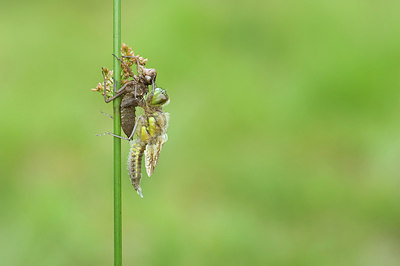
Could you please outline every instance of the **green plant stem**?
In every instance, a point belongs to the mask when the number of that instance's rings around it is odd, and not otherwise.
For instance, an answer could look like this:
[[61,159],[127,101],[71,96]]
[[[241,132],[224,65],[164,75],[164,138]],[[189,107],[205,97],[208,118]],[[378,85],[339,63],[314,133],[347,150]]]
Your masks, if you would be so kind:
[[[121,213],[122,215],[121,206],[121,138],[114,138],[114,266],[122,266],[122,220]],[[113,0],[113,53],[120,58],[121,56],[121,0]],[[114,134],[120,136],[121,134],[120,107],[121,98],[119,97],[113,101]],[[114,77],[117,84],[117,89],[119,89],[121,84],[121,64],[115,57],[113,66],[114,72]]]

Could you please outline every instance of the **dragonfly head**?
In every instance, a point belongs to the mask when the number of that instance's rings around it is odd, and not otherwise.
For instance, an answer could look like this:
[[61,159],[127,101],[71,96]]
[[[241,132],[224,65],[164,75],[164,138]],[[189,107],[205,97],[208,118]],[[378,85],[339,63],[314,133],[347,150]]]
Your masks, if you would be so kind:
[[156,88],[154,91],[154,94],[151,100],[151,105],[158,106],[164,106],[168,104],[169,102],[169,97],[165,90],[164,90],[160,88]]
[[145,79],[146,84],[148,85],[152,84],[152,82],[156,79],[157,73],[155,69],[149,68],[151,69],[143,68],[142,67],[144,77]]

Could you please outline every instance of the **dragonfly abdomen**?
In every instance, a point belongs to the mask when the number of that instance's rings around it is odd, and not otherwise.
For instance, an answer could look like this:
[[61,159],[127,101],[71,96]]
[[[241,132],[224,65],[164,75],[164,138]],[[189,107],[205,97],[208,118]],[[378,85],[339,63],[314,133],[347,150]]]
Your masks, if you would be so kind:
[[137,106],[136,101],[132,94],[133,93],[127,93],[122,96],[121,105],[120,103],[121,111],[121,126],[125,134],[129,137],[131,134],[134,127],[135,121],[135,107]]
[[145,148],[145,144],[140,141],[134,140],[132,141],[131,142],[131,148],[128,159],[128,169],[131,181],[134,188],[138,193],[142,198],[143,196],[142,191],[140,186],[141,172],[141,163]]

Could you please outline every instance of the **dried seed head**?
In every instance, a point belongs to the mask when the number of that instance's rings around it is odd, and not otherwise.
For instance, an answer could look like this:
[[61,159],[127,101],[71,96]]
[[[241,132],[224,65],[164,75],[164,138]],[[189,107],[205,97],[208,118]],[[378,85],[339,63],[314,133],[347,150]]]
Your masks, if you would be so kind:
[[121,49],[121,54],[125,56],[134,56],[134,52],[133,52],[132,48],[131,48],[124,43],[123,42]]
[[102,68],[104,75],[104,81],[97,84],[96,88],[90,90],[97,92],[100,92],[103,96],[104,94],[104,82],[105,80],[106,92],[107,96],[110,97],[113,95],[112,90],[112,89],[114,85],[113,75],[113,71],[108,69],[105,67]]

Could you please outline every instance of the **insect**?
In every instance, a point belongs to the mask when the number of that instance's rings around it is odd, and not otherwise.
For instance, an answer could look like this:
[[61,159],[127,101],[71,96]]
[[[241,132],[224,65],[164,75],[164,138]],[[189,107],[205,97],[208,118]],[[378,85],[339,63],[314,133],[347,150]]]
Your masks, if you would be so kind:
[[[144,197],[140,186],[141,174],[142,176],[141,169],[143,154],[145,157],[145,166],[147,174],[150,177],[153,173],[155,168],[158,163],[159,157],[163,146],[168,139],[167,132],[169,118],[169,114],[162,111],[162,107],[169,103],[169,97],[165,90],[160,88],[156,88],[146,96],[146,98],[139,102],[139,106],[144,109],[144,113],[137,118],[131,135],[128,139],[108,132],[104,133],[123,139],[130,141],[131,146],[128,158],[128,169],[131,181],[134,188],[141,197]],[[135,132],[137,136],[135,137]]]
[[[93,91],[101,91],[104,95],[104,102],[109,103],[122,95],[120,106],[121,114],[121,126],[126,136],[131,136],[135,121],[135,109],[138,105],[138,103],[146,94],[149,90],[148,85],[155,87],[155,80],[157,73],[155,69],[149,68],[145,68],[144,66],[147,60],[139,56],[134,56],[132,49],[127,46],[128,45],[123,44],[121,49],[122,59],[121,59],[114,55],[121,63],[123,71],[121,74],[121,88],[116,91],[117,84],[113,76],[113,71],[104,67],[102,68],[103,84],[99,83]],[[130,67],[135,63],[137,66],[137,75],[135,75]],[[114,95],[112,95],[111,87],[112,89],[113,87]]]
[[[122,50],[122,59],[115,56],[121,63],[123,70],[121,77],[122,88],[116,90],[116,83],[113,77],[113,71],[106,68],[102,68],[103,80],[103,84],[99,83],[94,91],[99,91],[104,93],[104,101],[107,103],[116,99],[117,97],[122,96],[120,107],[121,107],[121,127],[128,138],[120,137],[109,132],[103,133],[124,139],[129,140],[131,146],[128,161],[128,169],[131,181],[134,188],[142,198],[143,196],[142,190],[140,186],[142,158],[145,157],[145,166],[147,174],[150,177],[153,173],[158,161],[163,145],[168,139],[167,133],[169,114],[162,111],[162,107],[169,103],[169,97],[165,90],[157,87],[155,81],[157,73],[155,69],[143,67],[147,60],[138,56],[134,56],[129,47],[123,45]],[[135,118],[135,107],[139,107],[143,109],[143,114]],[[134,74],[131,67],[135,62],[137,66],[137,75]],[[149,93],[148,85],[152,85],[152,89]],[[112,96],[111,88],[115,91]]]
[[166,92],[166,91],[160,88],[156,88],[150,93],[144,101],[139,103],[139,106],[144,109],[144,114],[138,117],[135,126],[133,133],[137,133],[137,138],[130,138],[131,148],[128,160],[128,168],[131,180],[134,187],[141,197],[143,197],[142,191],[140,186],[141,172],[141,165],[143,153],[145,157],[145,166],[147,174],[150,177],[153,173],[158,161],[163,145],[168,139],[167,133],[169,114],[162,111],[162,107],[169,103],[169,97]]

